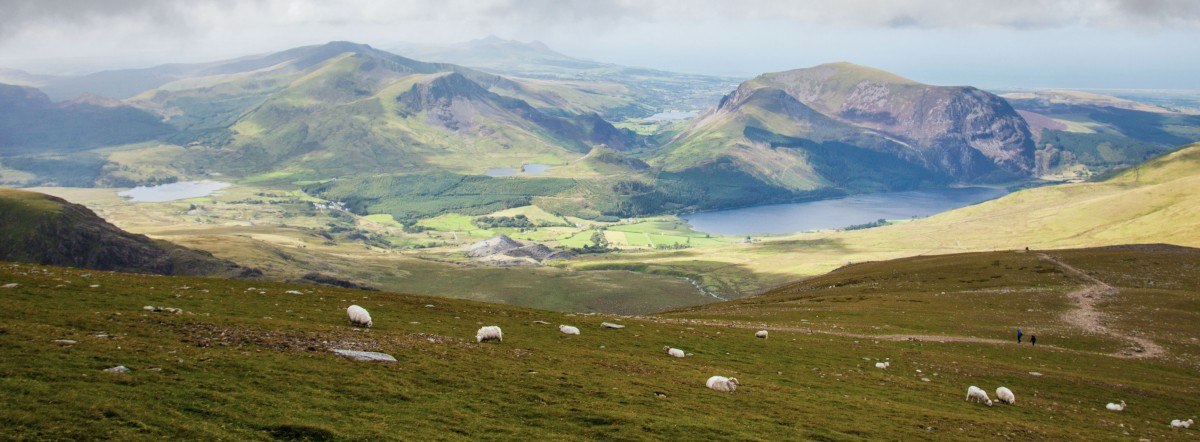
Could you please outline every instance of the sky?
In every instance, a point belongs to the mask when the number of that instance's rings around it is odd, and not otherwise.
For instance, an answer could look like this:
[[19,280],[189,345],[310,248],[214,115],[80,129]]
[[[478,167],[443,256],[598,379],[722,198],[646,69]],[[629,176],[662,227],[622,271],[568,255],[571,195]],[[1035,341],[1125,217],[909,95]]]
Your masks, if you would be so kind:
[[873,66],[932,84],[969,84],[988,88],[1200,89],[1200,0],[851,0],[829,1],[781,0],[439,0],[0,0],[0,67],[61,74],[179,62],[208,61],[335,40],[348,40],[385,48],[403,42],[446,45],[491,35],[523,41],[538,40],[567,55],[600,61],[693,73],[746,77],[835,61],[847,61]]

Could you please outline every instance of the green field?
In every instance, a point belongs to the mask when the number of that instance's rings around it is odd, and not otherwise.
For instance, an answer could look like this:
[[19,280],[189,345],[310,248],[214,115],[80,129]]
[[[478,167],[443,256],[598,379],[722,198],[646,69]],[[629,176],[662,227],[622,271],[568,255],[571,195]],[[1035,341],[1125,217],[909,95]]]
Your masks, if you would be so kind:
[[[1052,254],[1114,285],[1120,292],[1098,306],[1116,336],[1082,336],[1053,323],[1056,316],[1071,308],[1061,294],[1087,282],[1052,271],[1036,254],[979,254],[855,266],[759,297],[649,317],[571,314],[449,299],[265,282],[132,275],[16,264],[0,264],[0,283],[20,285],[0,290],[6,308],[0,312],[0,399],[11,406],[0,408],[0,425],[7,436],[22,439],[374,439],[378,438],[503,439],[906,440],[1035,440],[1176,439],[1197,430],[1171,430],[1169,420],[1193,417],[1200,406],[1196,384],[1200,253],[1154,249],[1056,252]],[[1162,358],[1132,359],[1111,356],[1126,332],[1158,341],[1169,352]],[[989,407],[962,401],[967,385],[1012,388],[1018,404]],[[384,351],[399,359],[393,364],[354,362],[330,354],[329,347]],[[369,308],[376,325],[363,331],[347,325],[344,308],[351,303]],[[484,324],[504,327],[504,343],[475,344],[472,333]],[[733,394],[703,388],[711,375],[735,376],[743,385]],[[1010,343],[1016,325],[1040,336],[1037,348]],[[892,339],[907,334],[994,339],[980,342]],[[184,309],[179,315],[143,311],[145,304]],[[1130,404],[1122,414],[1104,410],[1105,403],[1124,399]],[[661,353],[665,344],[693,354],[678,360]],[[559,323],[581,327],[580,337],[558,333]],[[624,330],[601,330],[601,321],[625,323]],[[118,364],[134,370],[126,375],[101,371]],[[770,339],[754,339],[757,328],[771,328]],[[882,359],[892,363],[886,371],[873,366]]]

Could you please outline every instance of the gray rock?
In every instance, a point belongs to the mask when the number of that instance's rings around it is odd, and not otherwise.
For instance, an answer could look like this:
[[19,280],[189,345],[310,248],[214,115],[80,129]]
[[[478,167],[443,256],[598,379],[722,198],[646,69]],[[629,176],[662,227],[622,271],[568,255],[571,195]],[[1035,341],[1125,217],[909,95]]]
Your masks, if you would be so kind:
[[611,329],[622,329],[626,327],[623,325],[606,322],[601,323],[601,327]]
[[19,287],[19,284],[15,283],[9,283],[1,286],[0,287],[1,288],[10,289]]
[[73,340],[63,339],[59,339],[61,340],[54,340],[53,343],[63,345],[73,345],[77,343],[77,341]]
[[388,362],[396,362],[397,360],[392,356],[384,353],[376,352],[361,351],[340,349],[334,349],[331,351],[340,356],[359,361]]
[[125,374],[123,373],[130,373],[131,371],[130,369],[122,365],[117,366],[102,370],[106,372]]

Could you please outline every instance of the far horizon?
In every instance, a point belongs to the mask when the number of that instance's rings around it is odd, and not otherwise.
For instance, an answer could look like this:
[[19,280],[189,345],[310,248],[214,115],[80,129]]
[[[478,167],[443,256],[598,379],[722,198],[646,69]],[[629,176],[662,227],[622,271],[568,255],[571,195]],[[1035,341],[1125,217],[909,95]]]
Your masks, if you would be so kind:
[[641,10],[622,1],[548,4],[477,2],[437,5],[418,2],[402,8],[369,0],[338,8],[311,1],[240,4],[230,9],[222,2],[152,2],[120,6],[100,4],[66,8],[10,4],[11,18],[0,20],[0,68],[17,69],[36,74],[84,74],[102,70],[146,67],[169,63],[195,63],[263,53],[336,40],[355,41],[383,49],[406,43],[429,46],[458,44],[492,35],[520,42],[540,41],[562,54],[581,59],[683,73],[749,78],[757,75],[844,60],[893,72],[930,84],[969,85],[990,89],[1200,90],[1200,48],[1179,44],[1200,38],[1200,5],[1184,2],[1095,2],[1085,7],[1069,2],[937,2],[900,6],[887,2],[857,1],[842,6],[760,1],[742,4],[707,2],[708,8],[684,8],[672,2],[660,2]]

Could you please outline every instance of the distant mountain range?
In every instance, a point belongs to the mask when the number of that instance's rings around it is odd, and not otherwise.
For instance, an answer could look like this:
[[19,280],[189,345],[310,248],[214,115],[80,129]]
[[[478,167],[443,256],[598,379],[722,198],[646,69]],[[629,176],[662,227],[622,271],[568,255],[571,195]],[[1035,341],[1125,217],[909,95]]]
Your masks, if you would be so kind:
[[599,62],[571,57],[558,52],[538,41],[522,42],[490,36],[458,44],[441,46],[400,43],[389,46],[392,52],[419,59],[464,65],[490,72],[527,78],[576,81],[617,86],[634,99],[633,105],[625,116],[642,116],[665,110],[703,110],[711,106],[741,80],[736,78],[678,73]]
[[[420,61],[357,43],[335,42],[222,61],[103,72],[77,77],[42,77],[0,70],[0,78],[42,86],[50,95],[27,86],[0,86],[0,184],[80,186],[149,184],[211,176],[296,183],[365,213],[383,211],[404,219],[457,210],[483,211],[536,202],[556,212],[584,217],[634,216],[793,201],[857,193],[962,184],[1009,183],[1124,167],[1200,137],[1200,117],[1157,106],[1091,94],[1046,91],[1001,97],[969,86],[930,86],[870,67],[838,63],[763,75],[734,86],[727,79],[632,68],[571,58],[536,42],[522,43],[492,37],[441,48],[407,46],[399,49],[443,62]],[[495,179],[480,176],[487,170],[533,163],[554,166],[548,176]],[[666,109],[697,109],[707,102],[708,111],[689,121],[651,122],[637,118]],[[435,186],[396,188],[400,184],[441,183]],[[67,102],[51,99],[86,91]]]

